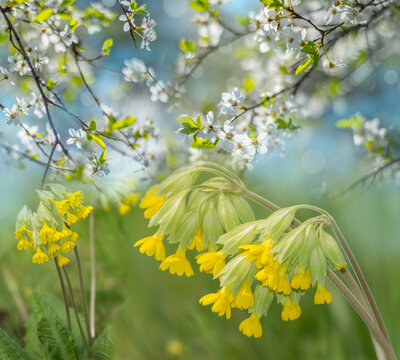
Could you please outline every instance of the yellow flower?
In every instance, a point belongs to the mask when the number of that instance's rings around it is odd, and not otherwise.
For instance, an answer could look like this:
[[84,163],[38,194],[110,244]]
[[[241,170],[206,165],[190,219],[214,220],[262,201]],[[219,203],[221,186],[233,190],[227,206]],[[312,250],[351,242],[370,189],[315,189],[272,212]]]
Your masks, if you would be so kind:
[[189,246],[188,249],[191,250],[195,248],[199,252],[204,250],[203,234],[201,228],[200,228],[197,233],[196,233]]
[[272,250],[272,237],[267,237],[266,241],[261,245],[256,245],[252,244],[239,246],[239,249],[244,250],[242,255],[246,257],[246,260],[250,262],[257,261],[256,264],[257,268],[261,268],[264,266],[273,266],[274,262],[274,258],[272,253],[269,252]]
[[346,267],[347,266],[346,262],[344,262],[340,265],[335,265],[336,269],[339,271]]
[[317,304],[323,304],[326,302],[327,304],[331,303],[332,299],[332,295],[331,294],[325,287],[326,286],[321,286],[318,282],[317,287],[317,289],[314,298],[314,303]]
[[261,281],[263,285],[267,287],[271,290],[278,293],[282,293],[288,296],[291,292],[290,284],[286,277],[286,266],[282,267],[278,261],[275,261],[274,266],[266,266],[259,271],[255,276],[255,278]]
[[45,244],[50,243],[55,241],[56,231],[49,226],[47,224],[45,219],[43,222],[43,223],[42,227],[39,233],[39,237],[41,241],[42,244]]
[[70,251],[72,249],[76,247],[76,243],[72,241],[67,240],[63,240],[65,241],[62,241],[61,250],[62,253],[66,253]]
[[78,218],[79,219],[85,219],[93,209],[93,207],[91,206],[82,206],[84,207],[80,207],[75,213],[75,214]]
[[62,234],[60,238],[63,238],[68,237],[73,233],[71,229],[65,226],[64,226],[61,232],[61,234]]
[[80,207],[81,205],[81,199],[85,198],[84,197],[83,193],[80,191],[79,191],[72,193],[66,193],[67,196],[71,207],[73,208]]
[[22,239],[18,241],[17,246],[17,250],[22,251],[22,250],[26,250],[32,248],[33,242],[34,241],[29,241],[24,238],[22,238]]
[[140,195],[137,193],[133,193],[128,195],[124,198],[123,203],[133,206],[136,206],[138,202]]
[[158,191],[156,187],[154,186],[150,188],[142,199],[139,205],[140,208],[146,209],[144,213],[144,217],[148,219],[152,218],[159,210],[164,203],[165,201],[165,197],[157,196],[156,195],[157,191]]
[[213,274],[214,277],[218,275],[225,265],[225,261],[226,255],[224,255],[222,251],[217,251],[219,252],[207,252],[200,254],[196,257],[197,262],[200,266],[200,271],[203,272],[210,274]]
[[78,236],[78,233],[74,232],[71,232],[70,236],[69,234],[69,240],[73,242],[76,242],[78,238],[79,234]]
[[148,256],[152,256],[155,255],[156,260],[160,260],[158,261],[164,260],[165,256],[165,250],[163,242],[163,238],[164,236],[159,232],[161,231],[157,231],[155,234],[149,237],[144,238],[138,241],[134,244],[134,247],[140,246],[140,253],[144,253]]
[[59,256],[58,254],[58,264],[61,268],[62,267],[69,263],[70,260],[66,257],[60,254]]
[[69,213],[68,213],[66,222],[68,226],[69,225],[70,225],[78,221],[79,219],[76,215]]
[[212,293],[204,296],[198,301],[201,305],[205,306],[213,304],[212,309],[211,307],[212,312],[218,313],[219,316],[224,316],[225,314],[228,320],[231,316],[231,308],[232,308],[231,304],[233,303],[234,299],[230,286],[224,286],[216,293]]
[[301,313],[301,309],[298,303],[291,300],[290,297],[286,297],[281,315],[282,320],[286,321],[290,320],[294,320],[300,317]]
[[68,199],[64,199],[64,200],[59,201],[55,203],[56,207],[58,211],[61,216],[65,216],[67,211],[70,207],[69,201]]
[[50,258],[54,258],[57,254],[57,251],[61,250],[61,246],[57,243],[53,243],[49,245],[48,250],[48,255]]
[[41,250],[40,246],[37,246],[36,251],[32,259],[32,262],[35,264],[42,264],[48,261],[49,259],[47,255]]
[[241,322],[239,326],[239,330],[245,335],[249,337],[253,336],[256,338],[258,338],[262,336],[262,327],[259,318],[256,313],[257,312],[253,312],[249,317]]
[[247,279],[248,278],[246,278],[238,292],[236,296],[235,295],[234,307],[236,307],[240,309],[247,309],[254,306],[254,297],[251,288]]
[[184,272],[188,278],[194,274],[191,266],[189,261],[185,258],[185,251],[180,249],[179,246],[176,253],[165,258],[160,265],[160,269],[163,271],[169,268],[170,274],[177,274],[178,276],[182,276]]
[[298,269],[297,273],[296,274],[293,278],[291,282],[291,286],[293,289],[297,289],[306,290],[311,287],[311,279],[310,270],[305,268],[302,264]]
[[126,215],[131,209],[132,208],[128,205],[123,203],[119,206],[119,214],[122,215]]
[[26,227],[24,222],[21,227],[15,231],[14,235],[16,240],[19,240],[23,238],[26,240],[32,240],[32,231],[27,228]]

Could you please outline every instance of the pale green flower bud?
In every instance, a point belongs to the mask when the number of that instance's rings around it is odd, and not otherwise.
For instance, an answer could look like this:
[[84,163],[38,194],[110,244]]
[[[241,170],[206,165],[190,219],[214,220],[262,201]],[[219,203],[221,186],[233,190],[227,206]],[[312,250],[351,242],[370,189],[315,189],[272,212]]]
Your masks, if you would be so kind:
[[340,268],[341,267],[345,264],[345,260],[339,247],[337,243],[331,235],[326,232],[322,230],[320,234],[320,245],[322,250],[324,254],[329,260],[332,264]]
[[186,207],[186,199],[188,191],[184,191],[166,200],[160,209],[151,219],[148,226],[155,226],[159,225],[162,234],[173,232],[177,224],[177,219],[181,219],[185,213]]
[[46,187],[50,188],[51,192],[58,198],[56,199],[61,199],[65,197],[63,195],[68,191],[66,187],[60,184],[47,184]]
[[270,306],[275,296],[275,293],[271,291],[266,287],[261,285],[257,285],[255,289],[254,296],[254,304],[253,308],[256,313],[260,317],[267,315]]
[[267,218],[268,219],[263,220],[259,226],[258,230],[262,231],[261,237],[272,236],[275,242],[288,228],[292,222],[294,218],[296,211],[302,206],[294,206],[292,207],[284,208],[276,211]]
[[234,207],[238,215],[241,222],[244,223],[252,221],[254,221],[255,218],[253,210],[249,203],[248,204],[247,200],[237,195],[232,195],[230,197]]
[[32,228],[32,212],[25,204],[20,211],[17,216],[16,223],[16,229],[19,229],[23,223],[26,227],[30,229]]
[[316,233],[315,226],[317,225],[314,224],[307,226],[302,243],[302,245],[298,251],[297,252],[297,263],[301,265],[301,264],[305,265],[309,263],[309,261],[313,248],[315,247],[318,240]]
[[198,170],[195,168],[191,168],[187,169],[179,170],[170,176],[161,183],[158,188],[158,194],[161,196],[173,195],[178,193],[192,186],[195,182],[198,176]]
[[179,224],[176,228],[174,233],[169,233],[168,243],[180,243],[180,248],[185,250],[190,241],[191,241],[198,231],[200,226],[199,215],[196,209],[191,211],[187,212],[179,222]]
[[226,232],[230,231],[241,223],[238,215],[234,206],[228,197],[221,192],[219,196],[218,203],[218,215],[221,223]]
[[217,241],[224,232],[224,231],[219,219],[218,214],[214,201],[212,200],[205,204],[203,208],[202,215],[202,223],[203,239],[206,249],[210,245],[214,247]]
[[227,233],[223,235],[219,238],[217,243],[223,245],[223,253],[227,255],[231,255],[238,252],[239,246],[252,243],[257,234],[259,233],[258,228],[261,222],[265,221],[263,220],[259,221],[255,221],[239,225]]
[[221,287],[228,285],[232,285],[232,293],[235,294],[238,292],[243,282],[247,276],[253,264],[247,261],[244,256],[238,255],[228,262],[225,266],[217,276],[222,275],[220,282]]
[[312,252],[310,258],[309,265],[311,277],[312,284],[315,284],[317,282],[322,285],[324,286],[327,269],[325,256],[323,252],[319,247],[315,247]]

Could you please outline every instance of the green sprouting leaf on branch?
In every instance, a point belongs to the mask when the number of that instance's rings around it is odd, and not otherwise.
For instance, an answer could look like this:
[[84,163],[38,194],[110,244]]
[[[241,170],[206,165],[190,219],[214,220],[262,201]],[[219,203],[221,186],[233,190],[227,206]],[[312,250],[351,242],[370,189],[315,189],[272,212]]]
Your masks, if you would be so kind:
[[188,135],[199,131],[202,129],[202,125],[201,118],[200,116],[197,117],[196,122],[194,120],[187,116],[182,116],[175,119],[183,126],[179,131],[180,133]]
[[208,0],[193,0],[190,2],[190,6],[196,11],[200,11],[199,12],[203,11],[207,11],[210,7],[210,4]]
[[102,57],[110,55],[113,44],[114,43],[112,38],[108,38],[110,39],[105,40],[102,46],[101,55]]
[[37,14],[37,15],[34,20],[34,21],[38,23],[46,21],[53,13],[53,9],[47,8],[49,9],[46,9]]
[[183,52],[194,53],[196,50],[196,44],[189,40],[185,40],[183,37],[180,41],[179,46],[180,44],[180,48]]
[[360,128],[364,119],[364,117],[359,113],[353,115],[348,118],[341,119],[336,122],[336,127],[346,129],[355,127],[356,128]]

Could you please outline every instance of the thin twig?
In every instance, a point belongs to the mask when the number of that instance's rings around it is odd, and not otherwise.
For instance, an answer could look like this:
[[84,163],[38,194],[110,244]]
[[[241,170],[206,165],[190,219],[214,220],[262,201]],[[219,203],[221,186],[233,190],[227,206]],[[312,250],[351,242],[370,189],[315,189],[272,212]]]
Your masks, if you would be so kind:
[[89,216],[89,227],[90,249],[90,259],[91,273],[90,296],[90,329],[91,337],[95,338],[96,335],[95,330],[95,316],[96,294],[96,269],[95,246],[95,204],[96,192],[92,190],[92,205],[93,209]]

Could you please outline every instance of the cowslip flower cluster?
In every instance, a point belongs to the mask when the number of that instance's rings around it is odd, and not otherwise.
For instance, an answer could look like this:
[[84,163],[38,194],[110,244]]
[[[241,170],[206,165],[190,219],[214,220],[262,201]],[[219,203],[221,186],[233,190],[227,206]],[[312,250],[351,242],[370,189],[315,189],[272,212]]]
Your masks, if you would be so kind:
[[[158,226],[157,233],[136,242],[134,247],[139,247],[141,253],[154,257],[161,262],[160,270],[169,270],[171,274],[191,276],[194,274],[191,264],[185,255],[188,250],[196,249],[199,254],[195,257],[200,271],[210,274],[218,281],[220,286],[218,291],[203,296],[199,302],[204,306],[211,305],[211,311],[230,319],[233,309],[246,310],[250,316],[240,324],[239,330],[248,336],[260,337],[262,334],[261,317],[266,316],[274,298],[282,307],[281,319],[285,321],[298,319],[301,314],[300,299],[310,288],[315,287],[314,304],[330,303],[333,295],[324,287],[328,270],[339,270],[347,265],[335,240],[324,228],[330,225],[330,219],[324,214],[309,219],[296,228],[292,225],[296,212],[308,206],[302,205],[279,209],[265,219],[255,220],[252,210],[245,197],[242,184],[223,177],[214,177],[196,185],[199,172],[208,168],[192,166],[178,171],[159,185],[152,187],[141,201],[140,206],[145,209],[145,217],[151,220],[148,226]],[[165,240],[172,244],[177,244],[176,253],[166,257],[164,244]]]
[[22,208],[17,217],[15,236],[18,250],[32,250],[34,254],[31,261],[35,264],[42,264],[52,259],[57,259],[58,265],[61,267],[69,263],[70,260],[65,255],[75,248],[78,237],[77,233],[71,230],[70,226],[80,220],[86,218],[93,208],[82,204],[84,196],[81,191],[71,193],[68,189],[61,185],[57,184],[47,184],[45,190],[36,190],[40,200],[36,212],[34,212],[26,206]]

